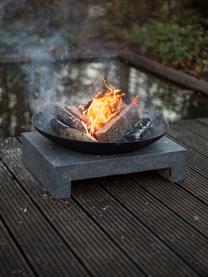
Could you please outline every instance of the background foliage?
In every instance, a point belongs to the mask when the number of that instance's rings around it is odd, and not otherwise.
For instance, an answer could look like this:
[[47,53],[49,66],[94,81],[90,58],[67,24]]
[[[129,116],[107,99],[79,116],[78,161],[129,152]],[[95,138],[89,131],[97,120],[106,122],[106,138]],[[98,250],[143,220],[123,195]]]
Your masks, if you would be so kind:
[[[131,3],[124,1],[126,5],[125,9],[126,13],[120,12],[123,6],[122,1],[118,1],[120,5],[117,2],[117,8],[113,10],[113,5],[107,5],[108,16],[104,19],[104,28],[107,38],[121,40],[127,40],[139,44],[138,51],[148,55],[154,56],[164,63],[173,65],[174,67],[186,69],[193,74],[198,74],[207,69],[208,65],[208,0],[189,0],[187,1],[157,1],[156,6],[151,5],[149,1],[146,1],[146,9],[144,3],[142,13],[138,13],[140,1],[134,1],[137,3]],[[108,22],[105,24],[105,20]]]
[[136,49],[144,54],[153,56],[165,63],[171,64],[179,68],[187,68],[194,74],[208,69],[207,63],[208,47],[208,0],[141,0],[137,1],[119,0],[87,0],[83,1],[79,0],[2,0],[0,3],[0,48],[5,50],[26,47],[36,44],[44,43],[48,38],[58,34],[62,37],[64,41],[70,45],[82,44],[91,41],[97,41],[101,43],[105,40],[119,41],[137,44]]
[[[197,71],[201,71],[208,62],[207,58],[208,56],[208,32],[203,27],[200,23],[199,17],[195,16],[194,20],[185,23],[181,20],[182,16],[177,16],[179,17],[174,17],[168,20],[165,16],[160,20],[158,19],[152,20],[147,24],[143,26],[134,25],[133,29],[132,36],[133,41],[140,43],[141,47],[141,51],[146,52],[150,51],[155,54],[159,56],[163,62],[168,63],[172,63],[180,67],[191,67]],[[190,16],[187,13],[186,16]]]

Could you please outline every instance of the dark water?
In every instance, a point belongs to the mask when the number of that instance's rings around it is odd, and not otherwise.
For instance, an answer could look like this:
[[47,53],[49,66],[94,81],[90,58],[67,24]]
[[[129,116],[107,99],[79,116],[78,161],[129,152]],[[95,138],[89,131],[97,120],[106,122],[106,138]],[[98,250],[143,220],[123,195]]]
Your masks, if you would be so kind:
[[181,118],[208,117],[208,97],[202,96],[187,90],[183,89],[149,74],[143,72],[123,62],[116,61],[84,62],[79,62],[71,64],[63,64],[55,65],[39,64],[17,65],[13,64],[5,65],[0,65],[0,137],[20,135],[23,132],[31,129],[31,115],[36,111],[44,110],[45,106],[52,102],[68,100],[73,103],[86,103],[89,98],[93,96],[104,78],[108,80],[111,85],[118,86],[126,90],[126,101],[137,95],[141,95],[145,108],[153,113],[162,114],[167,121],[175,121]]

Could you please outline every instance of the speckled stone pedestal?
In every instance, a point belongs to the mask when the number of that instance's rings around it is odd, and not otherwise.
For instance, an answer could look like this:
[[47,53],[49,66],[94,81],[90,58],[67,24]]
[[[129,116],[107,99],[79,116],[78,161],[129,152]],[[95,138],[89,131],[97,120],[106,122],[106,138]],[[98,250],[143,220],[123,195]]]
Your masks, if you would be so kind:
[[172,182],[181,181],[185,178],[185,158],[186,150],[182,147],[168,138],[164,137],[156,142],[136,151],[124,154],[108,155],[93,155],[76,152],[59,146],[35,132],[30,132],[22,134],[22,157],[24,165],[48,192],[52,194],[55,199],[69,198],[71,194],[71,181],[100,177],[123,174],[147,171],[156,170],[161,174]]

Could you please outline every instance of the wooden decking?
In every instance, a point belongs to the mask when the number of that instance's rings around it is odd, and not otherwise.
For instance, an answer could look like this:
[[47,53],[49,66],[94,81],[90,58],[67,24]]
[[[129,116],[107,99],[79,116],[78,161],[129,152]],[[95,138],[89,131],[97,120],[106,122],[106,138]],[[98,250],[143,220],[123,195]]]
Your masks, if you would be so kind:
[[34,179],[22,165],[21,160],[21,145],[19,141],[11,138],[1,142],[0,151],[0,243],[0,276],[91,276],[166,276],[208,276],[208,119],[182,120],[172,126],[168,135],[188,149],[187,177],[184,182],[172,184],[155,173],[134,174],[126,176],[118,176],[74,183],[72,200],[63,201],[55,201],[45,192],[41,190]]

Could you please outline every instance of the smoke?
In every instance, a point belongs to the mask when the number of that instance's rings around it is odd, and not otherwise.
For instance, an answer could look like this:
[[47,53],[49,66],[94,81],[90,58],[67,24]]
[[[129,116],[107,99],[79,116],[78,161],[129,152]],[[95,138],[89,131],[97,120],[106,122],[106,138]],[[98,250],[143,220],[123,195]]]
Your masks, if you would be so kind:
[[[104,15],[105,11],[99,3],[95,5],[87,3],[89,1],[59,0],[42,1],[26,0],[0,0],[0,20],[2,24],[0,26],[0,43],[5,45],[6,52],[9,49],[20,54],[24,53],[28,60],[28,62],[21,64],[20,68],[24,76],[23,84],[25,89],[25,99],[33,113],[43,110],[46,106],[49,107],[55,102],[77,101],[82,104],[89,96],[91,90],[91,96],[102,87],[102,79],[105,78],[111,85],[120,86],[125,90],[128,83],[122,82],[123,78],[119,76],[118,67],[110,58],[106,58],[104,63],[101,58],[97,58],[96,62],[90,65],[82,67],[78,74],[77,82],[82,83],[82,89],[75,85],[73,89],[69,80],[65,85],[65,75],[69,74],[73,75],[74,65],[73,63],[82,56],[89,56],[89,52],[92,51],[94,42],[99,50],[101,56],[107,56],[108,51],[104,49],[102,39],[90,42],[88,48],[88,39],[94,31],[101,33],[97,36],[102,38],[102,32],[95,23]],[[80,49],[76,49],[76,59],[72,57],[77,41]],[[64,64],[67,57],[67,65],[60,70],[60,64]],[[72,94],[77,94],[73,98]]]
[[[70,49],[71,39],[75,32],[80,33],[82,29],[82,19],[77,19],[77,25],[74,21],[76,19],[72,16],[74,0],[49,1],[17,0],[0,0],[0,51],[3,55],[10,53],[17,53],[17,56],[24,59],[28,62],[20,64],[18,68],[23,72],[22,84],[26,101],[29,105],[32,113],[36,112],[40,110],[54,102],[58,101],[58,92],[57,88],[61,86],[62,80],[57,76],[55,68],[57,64],[63,61],[65,57],[70,55]],[[70,24],[71,20],[74,24]]]
[[[23,64],[22,69],[25,75],[25,84],[27,93],[26,97],[31,109],[33,113],[42,110],[47,106],[50,107],[51,104],[60,101],[59,98],[58,87],[62,86],[62,80],[58,76],[56,72],[57,63],[62,62],[66,56],[70,55],[69,48],[63,38],[60,34],[56,34],[53,36],[46,39],[44,45],[34,46],[27,48],[25,52],[26,56],[29,60],[29,63]],[[59,49],[60,53],[58,57],[56,53],[52,50]],[[61,102],[66,100],[62,97]]]

